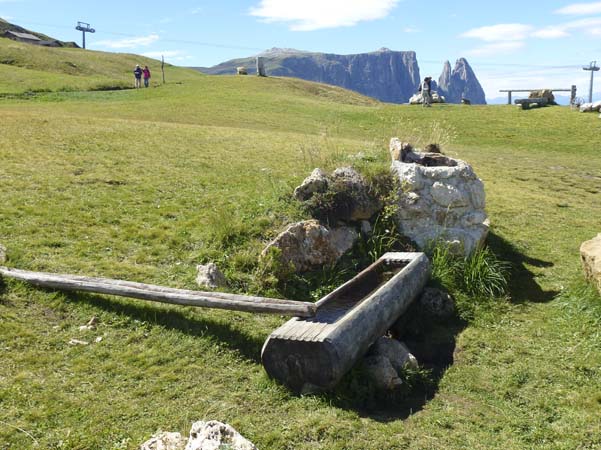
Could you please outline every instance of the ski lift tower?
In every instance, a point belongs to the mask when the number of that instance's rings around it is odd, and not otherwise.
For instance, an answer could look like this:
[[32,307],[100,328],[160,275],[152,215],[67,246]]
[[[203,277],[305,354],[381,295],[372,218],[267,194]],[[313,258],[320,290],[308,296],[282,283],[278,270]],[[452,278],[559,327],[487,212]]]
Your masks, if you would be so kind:
[[78,23],[76,27],[76,30],[82,31],[83,40],[82,41],[82,46],[84,50],[86,47],[86,33],[95,33],[95,29],[91,28],[90,24],[78,21]]
[[601,68],[596,65],[596,61],[592,61],[589,66],[585,66],[584,65],[583,70],[587,71],[591,71],[590,87],[589,94],[589,103],[592,103],[593,86],[593,82],[594,72],[601,70],[599,69]]

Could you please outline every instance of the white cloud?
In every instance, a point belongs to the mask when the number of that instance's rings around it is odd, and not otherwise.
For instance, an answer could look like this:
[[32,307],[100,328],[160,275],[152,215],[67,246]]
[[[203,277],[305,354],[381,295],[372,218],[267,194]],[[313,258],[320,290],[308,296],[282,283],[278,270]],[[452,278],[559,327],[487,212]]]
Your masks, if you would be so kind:
[[403,30],[403,32],[408,33],[416,33],[421,31],[417,28],[411,27],[405,27]]
[[512,41],[520,41],[525,39],[531,32],[533,28],[531,25],[519,24],[516,23],[512,24],[500,24],[475,28],[461,34],[461,37],[474,38],[489,42]]
[[560,25],[558,26],[550,26],[534,31],[530,36],[542,39],[553,39],[566,37],[571,35],[567,32],[567,27]]
[[555,11],[553,11],[557,14],[568,15],[590,15],[597,14],[601,13],[601,2],[595,2],[591,3],[576,3],[568,5]]
[[535,31],[530,35],[533,37],[545,39],[549,39],[566,37],[571,35],[570,31],[580,31],[597,37],[601,32],[601,18],[587,18],[547,27]]
[[117,40],[103,40],[94,42],[94,47],[105,47],[113,49],[133,48],[150,45],[159,40],[159,34],[151,34],[147,36],[134,37]]
[[306,0],[301,2],[297,0],[261,0],[258,6],[251,8],[250,14],[260,18],[269,23],[280,22],[289,24],[290,29],[294,31],[311,31],[321,29],[353,26],[362,21],[370,21],[386,17],[400,0],[372,0],[368,2],[364,0]]
[[199,14],[203,12],[203,8],[201,7],[197,7],[190,10],[190,14],[195,15]]
[[497,42],[489,44],[484,45],[464,52],[467,56],[474,56],[478,57],[485,56],[492,56],[502,54],[508,54],[513,52],[523,47],[525,43],[522,41],[508,41],[504,42]]

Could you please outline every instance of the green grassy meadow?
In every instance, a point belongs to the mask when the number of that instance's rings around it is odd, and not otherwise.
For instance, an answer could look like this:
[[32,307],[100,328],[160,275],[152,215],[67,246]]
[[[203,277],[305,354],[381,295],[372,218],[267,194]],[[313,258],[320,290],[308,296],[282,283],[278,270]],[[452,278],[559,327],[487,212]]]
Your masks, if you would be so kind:
[[[344,90],[293,79],[203,75],[173,67],[173,83],[142,90],[95,91],[100,84],[130,83],[130,66],[143,58],[127,57],[107,74],[83,70],[69,78],[55,65],[65,54],[79,65],[106,56],[74,49],[36,49],[67,53],[30,54],[18,64],[1,63],[13,43],[0,39],[0,75],[0,93],[48,92],[0,99],[0,242],[8,249],[8,267],[99,276],[194,289],[195,265],[215,261],[224,271],[234,292],[278,294],[261,283],[258,256],[266,242],[291,222],[304,217],[290,193],[312,169],[354,164],[367,173],[389,166],[388,142],[392,135],[417,142],[448,141],[442,150],[471,163],[485,184],[492,228],[488,244],[499,257],[512,263],[509,298],[478,302],[471,318],[456,331],[453,363],[432,386],[430,399],[380,407],[353,390],[353,373],[331,394],[297,397],[267,377],[260,363],[261,346],[271,331],[286,321],[283,317],[177,307],[98,295],[66,293],[39,289],[5,279],[0,294],[0,449],[134,449],[159,429],[187,433],[193,420],[212,419],[228,422],[262,449],[601,449],[601,298],[583,282],[578,247],[601,231],[601,124],[596,114],[581,114],[561,106],[524,111],[508,106],[435,105],[432,109],[383,104]],[[94,315],[101,321],[95,331],[78,330]],[[89,341],[87,346],[68,345],[70,339]]]

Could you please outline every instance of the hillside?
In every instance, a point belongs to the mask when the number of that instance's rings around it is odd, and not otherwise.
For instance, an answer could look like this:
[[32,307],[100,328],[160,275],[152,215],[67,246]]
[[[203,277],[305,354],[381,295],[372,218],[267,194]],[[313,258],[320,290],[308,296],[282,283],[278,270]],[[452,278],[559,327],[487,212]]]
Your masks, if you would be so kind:
[[[0,244],[7,246],[8,267],[109,277],[196,290],[195,265],[213,261],[226,273],[230,291],[312,300],[355,274],[359,267],[327,267],[279,286],[258,258],[266,242],[292,222],[306,217],[290,193],[317,166],[325,169],[353,165],[366,174],[384,174],[390,163],[387,144],[391,135],[412,141],[441,142],[445,153],[469,161],[485,185],[492,230],[488,243],[497,256],[513,265],[507,298],[469,297],[457,305],[462,317],[424,333],[424,340],[448,351],[449,359],[440,373],[429,374],[425,385],[413,386],[415,399],[375,398],[358,370],[347,375],[339,388],[329,394],[296,396],[267,377],[260,362],[261,348],[268,334],[287,320],[281,317],[162,305],[108,296],[44,290],[6,279],[0,282],[0,449],[135,449],[159,429],[186,432],[192,420],[215,419],[229,423],[263,450],[502,449],[593,449],[601,447],[601,355],[599,351],[600,296],[583,283],[578,246],[599,233],[601,164],[597,116],[555,106],[523,112],[514,107],[438,105],[428,108],[384,104],[344,89],[283,77],[202,76],[194,72],[170,68],[183,81],[152,89],[93,92],[49,92],[27,98],[0,98],[0,218]],[[91,87],[98,81],[88,68],[111,55],[80,51],[39,55],[28,63],[33,67],[7,66],[39,75],[38,83],[63,77],[65,91],[77,91],[74,80]],[[106,76],[121,76],[120,65],[143,60],[135,55],[113,55],[116,64]],[[83,73],[68,75],[60,71],[62,57],[80,66]],[[99,319],[95,330],[81,329],[93,316]],[[20,91],[8,81],[3,89]],[[69,344],[75,339],[89,344]]]
[[75,42],[71,42],[61,41],[57,39],[51,37],[44,34],[29,30],[20,26],[13,24],[1,18],[0,19],[0,36],[7,31],[9,31],[32,34],[45,41],[55,41],[59,43],[62,47],[79,48],[79,46]]
[[[383,48],[374,52],[346,55],[307,52],[298,50],[273,48],[258,55],[263,57],[267,74],[273,76],[281,76],[294,77],[343,87],[377,99],[384,102],[397,103],[405,103],[417,92],[421,79],[416,53],[412,51],[401,52]],[[473,104],[486,104],[485,96],[474,72],[464,58],[459,58],[452,72],[448,61],[444,66],[440,81],[440,94],[447,96],[448,103],[460,103],[462,98],[469,98]],[[203,73],[216,75],[233,74],[240,65],[246,67],[250,74],[256,74],[256,56],[227,61],[209,68],[195,68]]]
[[[4,38],[0,38],[0,94],[21,94],[27,92],[52,91],[121,89],[133,86],[133,69],[135,64],[148,65],[153,75],[152,84],[157,85],[161,83],[161,69],[159,61],[133,54],[113,53],[79,49],[80,48],[54,48],[38,46],[17,42]],[[168,82],[180,82],[197,78],[201,75],[194,71],[165,64],[166,78]]]

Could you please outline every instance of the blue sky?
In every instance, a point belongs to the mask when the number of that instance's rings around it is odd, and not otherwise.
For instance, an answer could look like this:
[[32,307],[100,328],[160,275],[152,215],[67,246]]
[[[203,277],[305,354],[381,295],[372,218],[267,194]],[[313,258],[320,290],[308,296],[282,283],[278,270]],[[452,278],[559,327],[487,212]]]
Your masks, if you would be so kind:
[[[173,64],[189,66],[210,66],[232,58],[254,55],[263,49],[278,47],[342,54],[366,52],[385,47],[395,50],[416,50],[422,76],[439,76],[444,61],[466,57],[474,69],[489,98],[503,96],[497,90],[505,88],[567,87],[576,83],[579,97],[587,97],[590,74],[581,68],[596,59],[601,66],[601,2],[574,2],[558,0],[489,2],[468,0],[442,1],[392,0],[225,0],[213,2],[199,0],[91,1],[0,0],[0,17],[33,30],[45,33],[63,40],[81,41],[81,33],[73,29],[78,20],[90,23],[98,31],[87,39],[88,49],[144,54],[158,59],[162,53]],[[601,91],[601,72],[597,72],[596,92]]]

